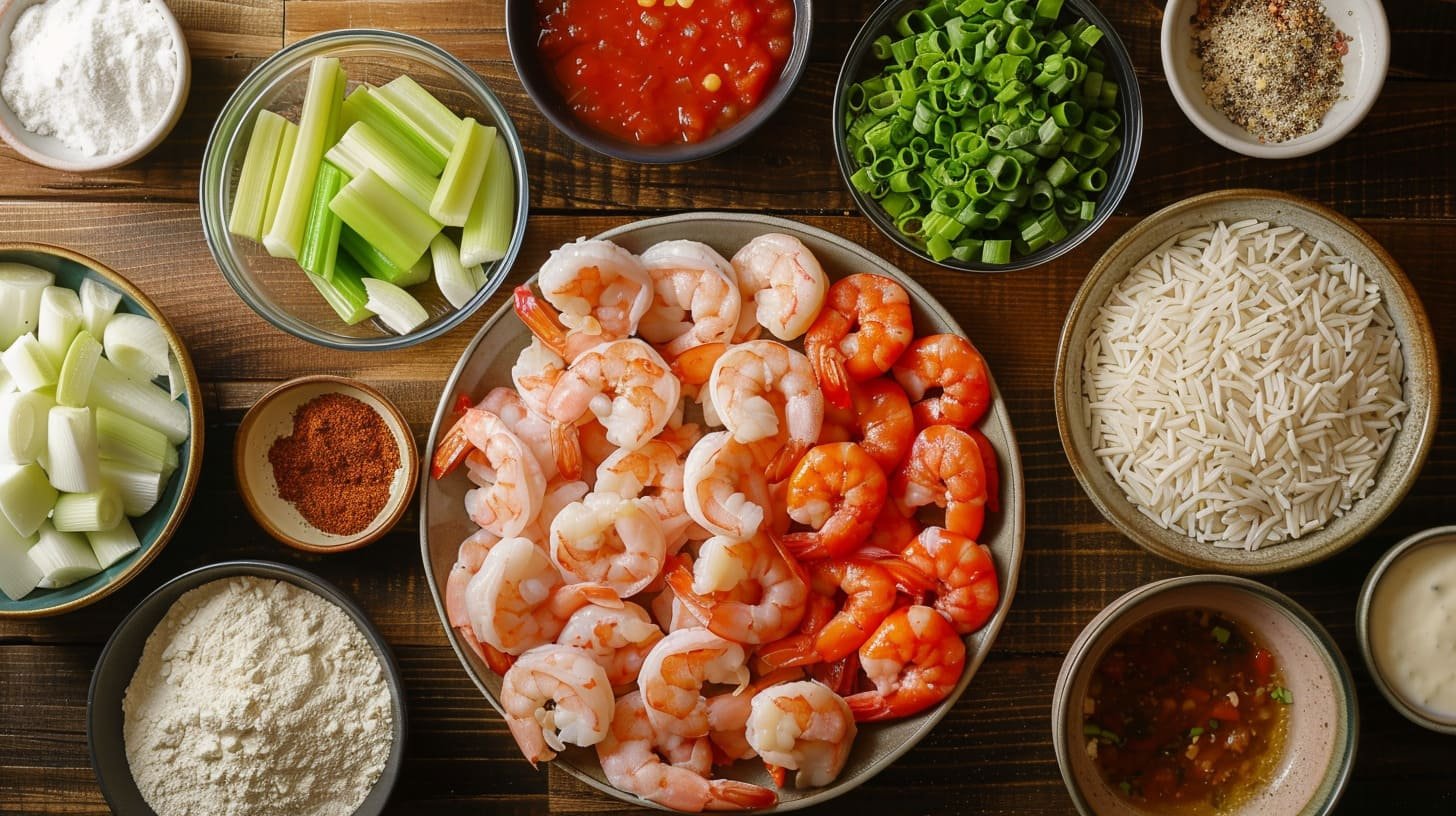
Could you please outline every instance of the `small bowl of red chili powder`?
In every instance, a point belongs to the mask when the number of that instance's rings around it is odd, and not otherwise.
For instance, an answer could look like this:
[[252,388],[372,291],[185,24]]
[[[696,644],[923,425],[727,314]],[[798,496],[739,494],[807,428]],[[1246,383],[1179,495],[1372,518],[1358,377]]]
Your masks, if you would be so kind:
[[408,507],[417,480],[418,459],[409,425],[397,408],[378,391],[362,383],[335,376],[323,375],[293,379],[266,393],[245,415],[235,442],[234,466],[237,484],[251,514],[270,535],[291,547],[310,552],[335,552],[360,548],[380,538],[398,522]]

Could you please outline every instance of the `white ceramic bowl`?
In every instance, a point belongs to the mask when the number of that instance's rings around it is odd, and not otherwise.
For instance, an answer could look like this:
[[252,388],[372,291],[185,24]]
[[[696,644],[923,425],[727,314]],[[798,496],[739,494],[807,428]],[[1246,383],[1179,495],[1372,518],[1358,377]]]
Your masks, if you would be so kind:
[[1380,0],[1325,0],[1326,13],[1341,32],[1352,37],[1344,61],[1344,83],[1341,94],[1316,131],[1282,143],[1264,143],[1228,119],[1208,102],[1202,90],[1200,65],[1192,47],[1191,18],[1198,8],[1198,0],[1167,0],[1161,35],[1161,54],[1165,76],[1176,101],[1189,120],[1210,139],[1231,150],[1251,157],[1271,159],[1295,158],[1316,152],[1336,143],[1360,123],[1378,98],[1387,72],[1390,44],[1388,23]]
[[[68,146],[55,137],[38,135],[26,129],[0,95],[0,137],[27,160],[46,167],[73,173],[86,173],[122,167],[142,157],[163,141],[179,120],[189,92],[191,75],[190,56],[184,32],[164,1],[154,1],[171,31],[177,55],[177,78],[166,110],[154,127],[140,142],[121,152],[96,156],[87,155]],[[22,12],[44,0],[0,0],[0,75],[9,57],[12,30]]]

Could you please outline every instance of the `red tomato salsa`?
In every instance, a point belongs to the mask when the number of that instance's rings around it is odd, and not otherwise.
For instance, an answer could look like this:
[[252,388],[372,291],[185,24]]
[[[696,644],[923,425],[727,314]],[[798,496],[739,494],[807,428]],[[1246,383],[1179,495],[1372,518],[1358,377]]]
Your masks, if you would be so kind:
[[1090,683],[1083,710],[1085,746],[1106,780],[1133,803],[1183,814],[1215,813],[1236,806],[1250,791],[1267,782],[1280,758],[1291,692],[1284,688],[1273,655],[1244,627],[1225,616],[1201,608],[1167,611],[1132,626],[1103,656]]
[[536,0],[540,30],[539,49],[568,105],[579,118],[605,133],[639,145],[698,142],[732,125],[758,105],[778,76],[791,51],[794,14],[792,0]]

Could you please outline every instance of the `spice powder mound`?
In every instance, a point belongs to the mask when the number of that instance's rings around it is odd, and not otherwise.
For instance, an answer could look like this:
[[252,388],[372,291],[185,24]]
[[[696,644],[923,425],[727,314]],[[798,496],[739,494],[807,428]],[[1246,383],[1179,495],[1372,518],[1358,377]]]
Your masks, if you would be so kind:
[[377,411],[354,397],[331,392],[314,398],[296,409],[291,434],[277,438],[268,453],[280,497],[294,505],[306,521],[321,531],[335,535],[354,535],[366,529],[388,502],[393,477],[400,466],[400,455],[394,436]]

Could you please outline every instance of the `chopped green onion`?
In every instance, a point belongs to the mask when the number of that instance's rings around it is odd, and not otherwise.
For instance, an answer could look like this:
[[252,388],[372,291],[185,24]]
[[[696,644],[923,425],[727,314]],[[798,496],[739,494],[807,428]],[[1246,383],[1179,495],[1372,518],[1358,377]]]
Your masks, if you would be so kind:
[[1215,626],[1212,630],[1212,636],[1219,644],[1227,644],[1231,636],[1230,630],[1221,626]]
[[1220,727],[1220,721],[1217,719],[1210,719],[1208,722],[1208,726],[1210,730],[1215,731]]
[[1189,734],[1190,738],[1195,738],[1200,736],[1204,733],[1204,729],[1200,727],[1194,727],[1189,730]]
[[463,227],[466,223],[473,203],[484,179],[490,155],[495,145],[496,128],[483,126],[470,117],[461,120],[456,136],[454,147],[428,208],[429,215],[445,225]]
[[232,210],[229,221],[229,230],[232,234],[247,238],[255,242],[261,242],[269,194],[269,187],[283,138],[285,119],[269,110],[260,113],[255,120],[232,203]]
[[1292,704],[1293,700],[1292,690],[1282,687],[1276,687],[1270,694],[1271,699],[1286,705]]
[[300,118],[298,135],[284,180],[278,209],[263,239],[264,245],[272,256],[297,259],[301,250],[312,193],[325,150],[337,127],[345,80],[338,58],[314,57]]
[[397,267],[410,268],[424,255],[431,239],[441,230],[441,224],[388,185],[371,170],[367,170],[351,180],[331,201],[330,207],[343,221],[377,249]]

